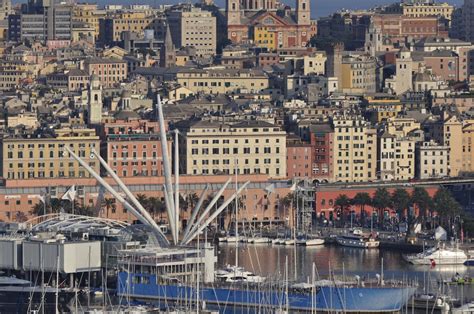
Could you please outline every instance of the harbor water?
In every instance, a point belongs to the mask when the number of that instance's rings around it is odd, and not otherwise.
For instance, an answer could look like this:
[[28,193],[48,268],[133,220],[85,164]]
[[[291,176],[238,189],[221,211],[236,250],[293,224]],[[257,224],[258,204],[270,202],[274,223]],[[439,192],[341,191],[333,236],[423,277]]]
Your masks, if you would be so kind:
[[[382,273],[382,260],[383,262],[383,277],[386,281],[391,279],[418,282],[420,293],[445,293],[465,301],[474,300],[474,284],[466,285],[446,285],[439,282],[451,280],[457,273],[462,276],[474,277],[474,266],[469,267],[462,265],[439,265],[432,267],[428,265],[412,265],[403,260],[401,251],[378,249],[364,249],[344,247],[336,245],[328,245],[311,247],[274,245],[268,244],[248,244],[238,243],[238,265],[258,275],[269,277],[278,276],[282,279],[285,275],[285,265],[288,260],[288,279],[304,282],[310,281],[312,276],[314,262],[316,273],[316,279],[327,279],[330,273],[339,279],[353,280],[357,276],[363,279],[373,280]],[[229,264],[235,264],[236,254],[236,243],[218,244],[218,268]]]

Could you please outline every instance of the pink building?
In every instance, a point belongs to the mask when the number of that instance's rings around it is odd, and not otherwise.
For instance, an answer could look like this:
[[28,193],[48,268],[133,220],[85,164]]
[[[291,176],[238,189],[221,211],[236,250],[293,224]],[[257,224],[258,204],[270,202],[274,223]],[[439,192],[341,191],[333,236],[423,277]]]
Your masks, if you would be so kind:
[[312,152],[310,144],[302,141],[299,137],[295,136],[289,137],[287,139],[287,176],[289,179],[298,178],[310,178],[312,175],[312,166],[311,168],[312,157],[311,152]]
[[320,124],[315,124],[310,126],[310,137],[312,152],[312,178],[320,182],[329,182],[333,177],[333,141],[334,131],[332,127],[329,123],[322,123]]
[[84,68],[86,72],[90,75],[94,74],[98,76],[101,82],[104,87],[112,87],[118,84],[127,78],[127,62],[122,60],[115,59],[99,58],[92,58],[86,60],[84,64]]
[[432,73],[437,76],[441,77],[443,80],[450,81],[450,80],[457,81],[459,80],[459,59],[456,53],[448,50],[435,50],[424,57],[424,61],[427,67],[432,69]]
[[[104,142],[102,146],[102,155],[105,156],[109,166],[121,177],[150,176],[163,176],[161,140],[160,139],[158,122],[136,118],[131,112],[128,117],[126,112],[122,112],[123,117],[109,121],[105,118],[105,123],[99,127],[100,129],[99,133]],[[168,145],[169,152],[171,150],[171,143],[169,140]]]

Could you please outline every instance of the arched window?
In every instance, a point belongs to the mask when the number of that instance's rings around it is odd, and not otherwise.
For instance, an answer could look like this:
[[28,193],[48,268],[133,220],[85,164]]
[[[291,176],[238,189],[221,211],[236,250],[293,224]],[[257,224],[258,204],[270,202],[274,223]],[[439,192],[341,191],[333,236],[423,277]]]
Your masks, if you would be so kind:
[[97,102],[98,102],[98,96],[96,93],[94,96],[94,101]]

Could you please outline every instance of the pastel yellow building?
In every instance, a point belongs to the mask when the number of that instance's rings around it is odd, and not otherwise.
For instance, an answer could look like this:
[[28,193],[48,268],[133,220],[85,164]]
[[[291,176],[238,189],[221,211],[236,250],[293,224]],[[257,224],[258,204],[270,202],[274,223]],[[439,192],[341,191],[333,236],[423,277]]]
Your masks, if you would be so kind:
[[113,42],[117,42],[121,41],[121,37],[123,32],[128,31],[134,32],[143,35],[145,29],[152,28],[152,24],[154,17],[147,14],[147,12],[124,12],[115,14],[104,18],[99,20],[100,28],[100,38],[103,42],[108,43]]
[[235,124],[223,124],[218,122],[200,121],[182,121],[175,125],[185,136],[181,137],[180,150],[180,159],[185,165],[185,173],[191,175],[235,174],[236,168],[239,174],[265,174],[272,178],[286,178],[286,132],[276,125],[261,121],[242,121]]
[[99,19],[105,16],[105,14],[98,10],[97,4],[82,3],[78,3],[74,5],[73,12],[73,23],[82,23],[92,32],[95,39],[98,39],[100,29],[99,24]]
[[274,51],[277,47],[277,42],[276,33],[270,30],[267,26],[260,25],[255,27],[254,28],[254,37],[253,39],[256,46],[261,48],[265,48],[269,51]]
[[368,122],[359,116],[336,116],[333,121],[334,127],[334,151],[333,155],[334,161],[334,176],[333,180],[337,182],[365,182],[371,180],[375,180],[377,177],[376,169],[377,159],[377,132],[375,128],[371,128]]
[[202,92],[212,94],[225,94],[234,92],[247,93],[257,93],[269,88],[269,78],[263,71],[254,69],[240,69],[242,70],[230,69],[214,68],[212,69],[197,69],[183,70],[177,73],[177,81],[179,85],[188,89],[194,93]]
[[453,6],[447,3],[431,3],[429,4],[406,4],[402,5],[402,14],[406,16],[413,17],[421,17],[440,16],[445,18],[449,21],[451,21],[452,15],[454,10]]
[[462,135],[462,161],[463,159],[462,168],[462,174],[470,173],[474,172],[474,120],[467,120],[463,122]]
[[44,136],[39,138],[32,136],[9,136],[2,139],[2,149],[0,153],[1,159],[1,174],[3,178],[12,180],[21,179],[46,178],[81,178],[90,177],[89,173],[84,169],[75,161],[66,156],[64,151],[64,147],[69,147],[92,167],[98,172],[100,167],[99,162],[95,159],[90,158],[92,149],[100,150],[100,141],[94,129],[78,128],[62,128],[55,131],[54,136]]

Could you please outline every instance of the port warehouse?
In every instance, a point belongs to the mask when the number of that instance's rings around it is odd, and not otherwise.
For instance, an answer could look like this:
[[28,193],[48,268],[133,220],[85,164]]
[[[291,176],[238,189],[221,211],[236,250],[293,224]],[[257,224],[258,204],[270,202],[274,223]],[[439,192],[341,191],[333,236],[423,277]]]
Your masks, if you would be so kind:
[[[31,217],[31,211],[34,205],[40,203],[40,195],[49,189],[51,197],[60,198],[70,186],[75,185],[78,191],[77,200],[81,205],[96,207],[100,189],[96,179],[82,178],[73,179],[63,178],[55,179],[5,180],[0,187],[0,220],[7,221],[15,221],[18,213],[24,213],[27,217]],[[247,181],[251,182],[243,194],[241,200],[243,204],[239,214],[242,220],[256,221],[265,224],[286,222],[283,218],[286,213],[280,200],[291,192],[292,182],[285,180],[273,180],[264,175],[238,175],[239,185]],[[345,194],[352,198],[357,192],[374,193],[377,187],[383,186],[391,191],[396,188],[406,188],[409,192],[417,185],[426,188],[432,196],[441,185],[447,187],[454,191],[467,190],[473,193],[474,189],[473,179],[461,179],[457,180],[437,181],[427,181],[412,183],[396,183],[342,184],[335,184],[319,185],[315,190],[315,203],[313,207],[318,215],[324,211],[327,218],[329,213],[333,210],[335,200],[339,194]],[[206,176],[191,176],[181,175],[180,180],[180,190],[183,197],[195,193],[199,195],[206,185],[210,184],[209,194],[217,190],[229,177],[220,175]],[[162,187],[164,182],[164,177],[135,177],[122,179],[134,194],[142,194],[149,197],[163,197]],[[103,217],[131,222],[135,219],[131,214],[126,212],[118,202],[114,211],[98,213]],[[231,183],[223,194],[226,199],[235,191],[235,186]],[[185,224],[191,211],[182,211],[181,222]],[[110,178],[105,178],[115,188],[117,187]],[[104,198],[111,197],[109,193],[105,193]],[[370,206],[366,206],[365,210],[370,210]],[[267,192],[270,185],[272,192]]]

